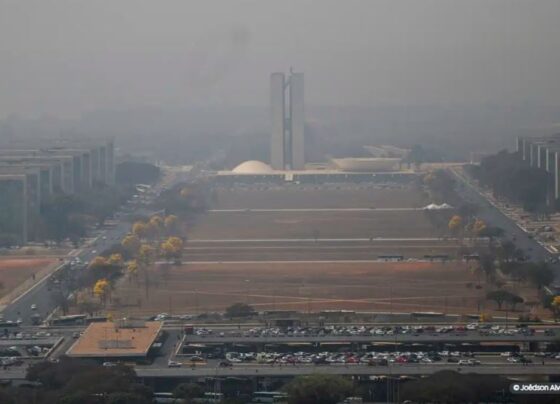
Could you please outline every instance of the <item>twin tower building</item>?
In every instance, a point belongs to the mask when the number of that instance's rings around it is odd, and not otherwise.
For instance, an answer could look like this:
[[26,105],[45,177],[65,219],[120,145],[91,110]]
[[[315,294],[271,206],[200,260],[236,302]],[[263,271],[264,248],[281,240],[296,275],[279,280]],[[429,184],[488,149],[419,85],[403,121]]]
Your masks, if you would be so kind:
[[272,126],[270,160],[270,164],[274,170],[303,170],[305,165],[304,140],[304,74],[290,71],[289,76],[282,73],[272,73],[270,78],[271,92],[271,116]]

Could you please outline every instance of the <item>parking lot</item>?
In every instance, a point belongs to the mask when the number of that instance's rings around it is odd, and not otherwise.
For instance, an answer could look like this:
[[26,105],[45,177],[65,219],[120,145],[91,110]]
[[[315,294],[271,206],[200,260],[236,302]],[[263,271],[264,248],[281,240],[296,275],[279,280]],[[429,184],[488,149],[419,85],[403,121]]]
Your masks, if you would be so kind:
[[[380,366],[416,364],[423,365],[444,365],[455,364],[459,366],[557,364],[560,359],[560,353],[543,351],[535,352],[522,352],[520,343],[536,335],[546,335],[553,341],[558,331],[554,328],[508,327],[501,325],[471,323],[464,325],[431,325],[370,327],[364,326],[290,327],[286,328],[262,327],[243,330],[231,330],[200,328],[193,329],[193,335],[186,335],[178,355],[170,363],[170,367],[199,366],[230,367],[234,366],[331,365],[357,365]],[[437,335],[472,335],[491,342],[493,336],[522,337],[518,343],[504,341],[500,344],[467,344],[461,343],[441,345],[438,341]],[[422,343],[390,343],[392,337],[397,335],[424,336],[429,339]],[[349,343],[349,338],[360,336],[372,339],[384,336],[385,343]],[[322,339],[330,342],[315,343]],[[301,339],[307,339],[308,343],[301,343]]]

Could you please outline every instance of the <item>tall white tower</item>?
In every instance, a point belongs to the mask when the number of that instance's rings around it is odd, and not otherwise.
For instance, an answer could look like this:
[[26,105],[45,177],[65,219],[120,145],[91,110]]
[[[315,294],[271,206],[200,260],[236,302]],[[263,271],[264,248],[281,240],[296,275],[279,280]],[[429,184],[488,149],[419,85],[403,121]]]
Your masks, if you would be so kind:
[[271,126],[270,157],[270,164],[274,170],[283,170],[285,167],[285,146],[284,142],[285,136],[285,77],[283,73],[271,73],[270,85],[271,85],[270,91],[271,99],[270,103],[271,109]]
[[304,137],[304,125],[305,121],[304,108],[304,74],[291,72],[286,80],[284,73],[272,73],[271,78],[271,123],[272,121],[270,163],[273,168],[279,170],[289,169],[296,170],[302,170],[305,166]]

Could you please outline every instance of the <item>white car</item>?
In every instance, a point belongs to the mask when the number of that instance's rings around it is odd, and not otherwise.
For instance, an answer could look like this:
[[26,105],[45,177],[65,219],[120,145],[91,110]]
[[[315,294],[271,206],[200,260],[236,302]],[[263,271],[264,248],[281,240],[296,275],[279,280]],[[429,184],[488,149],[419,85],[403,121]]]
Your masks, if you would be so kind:
[[102,366],[103,365],[105,367],[116,367],[117,365],[117,363],[113,362],[103,362]]
[[35,304],[33,304],[30,306],[31,310],[37,310],[37,305]]
[[181,367],[182,365],[182,363],[180,362],[169,360],[168,363],[168,367]]

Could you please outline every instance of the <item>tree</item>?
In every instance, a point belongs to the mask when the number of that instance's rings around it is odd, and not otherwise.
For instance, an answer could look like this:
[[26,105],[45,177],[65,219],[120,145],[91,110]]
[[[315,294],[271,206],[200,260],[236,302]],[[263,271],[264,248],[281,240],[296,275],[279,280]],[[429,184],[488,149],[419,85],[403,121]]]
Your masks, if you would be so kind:
[[487,293],[486,298],[489,300],[495,301],[501,310],[503,303],[509,303],[514,311],[516,305],[524,302],[524,299],[517,295],[505,290],[498,290],[492,291]]
[[501,260],[505,262],[509,262],[512,261],[515,257],[517,247],[516,246],[512,241],[509,240],[504,242],[499,246],[498,253],[500,260]]
[[463,217],[467,221],[471,221],[475,216],[478,210],[478,206],[474,204],[464,202],[466,203],[462,203],[457,209],[457,212],[459,216]]
[[161,244],[161,250],[166,258],[174,258],[178,259],[181,257],[183,250],[183,240],[178,237],[173,236],[168,238],[165,242]]
[[123,266],[124,262],[122,255],[119,253],[115,253],[110,255],[107,261],[108,264],[116,266]]
[[352,393],[353,389],[352,382],[347,379],[336,375],[317,374],[306,376],[299,376],[295,378],[284,387],[288,395],[288,403],[293,404],[335,404],[343,400]]
[[102,256],[97,256],[93,258],[89,265],[89,269],[93,269],[93,270],[102,268],[108,265],[108,262],[106,258]]
[[477,235],[481,237],[488,237],[489,239],[493,239],[498,238],[503,236],[505,232],[502,228],[495,226],[485,226],[478,231]]
[[155,253],[155,251],[153,247],[148,244],[142,244],[139,249],[138,254],[137,262],[143,265],[149,265],[153,260]]
[[480,268],[484,273],[487,280],[493,280],[495,277],[496,266],[495,263],[495,258],[492,254],[488,253],[479,254],[479,262]]
[[89,314],[91,317],[96,312],[100,310],[101,307],[99,303],[97,303],[90,301],[83,301],[78,304],[78,308],[80,312]]
[[50,297],[55,306],[60,308],[63,314],[66,315],[68,311],[69,307],[69,303],[68,300],[67,295],[64,291],[60,289],[56,289],[51,295]]
[[528,273],[528,278],[531,284],[535,286],[539,292],[545,287],[550,285],[554,280],[554,272],[544,261],[539,263],[533,264]]
[[146,237],[147,227],[146,223],[139,221],[138,221],[133,224],[132,228],[132,232],[136,237],[141,238]]
[[506,294],[507,292],[503,290],[498,290],[496,291],[492,291],[487,293],[486,298],[493,301],[497,303],[499,309],[501,309],[503,304],[506,299]]
[[435,202],[444,202],[450,198],[454,190],[455,186],[455,181],[447,171],[443,170],[436,170],[427,174],[423,179],[424,184],[427,186],[430,193]]
[[445,370],[437,372],[430,376],[413,381],[408,382],[404,384],[401,393],[401,399],[404,401],[411,401],[421,403],[431,402],[444,403],[492,402],[496,401],[496,393],[500,391],[508,391],[510,382],[506,379],[500,376],[484,375],[480,375],[472,373],[463,375],[453,371]]
[[457,215],[453,215],[449,221],[448,226],[449,230],[455,234],[457,234],[460,230],[462,226],[462,218]]
[[196,398],[202,397],[204,393],[204,389],[199,385],[195,383],[180,383],[173,391],[173,397],[178,398],[189,400]]
[[483,158],[479,169],[472,171],[482,186],[490,187],[496,195],[502,196],[514,201],[520,202],[526,211],[537,211],[540,207],[545,205],[546,199],[551,184],[550,175],[544,168],[528,167],[518,154],[502,151],[494,155]]
[[178,217],[174,215],[169,215],[165,217],[164,222],[164,226],[168,234],[172,234],[176,232],[177,231],[178,223]]
[[161,230],[164,226],[164,221],[161,216],[157,215],[154,215],[150,218],[149,222],[150,224],[159,230]]
[[556,296],[551,299],[550,307],[555,319],[556,320],[560,315],[560,296]]
[[254,309],[250,306],[244,303],[235,303],[227,308],[226,311],[226,317],[232,318],[237,317],[246,317],[254,315],[255,313]]
[[93,288],[93,294],[97,297],[99,298],[102,303],[105,303],[109,288],[110,285],[108,280],[106,279],[99,279],[95,284]]
[[136,260],[133,260],[128,263],[127,268],[128,273],[132,274],[136,274],[138,270],[138,264]]
[[113,392],[108,395],[105,402],[108,404],[150,404],[154,401],[148,398],[132,392]]
[[484,221],[480,219],[476,219],[473,225],[473,233],[476,235],[481,235],[482,232],[486,230],[487,227],[485,222]]
[[121,244],[125,250],[129,253],[130,256],[134,256],[138,251],[141,245],[141,243],[138,237],[134,235],[127,235],[121,242]]
[[115,179],[118,184],[151,184],[157,181],[160,175],[160,168],[151,164],[143,162],[125,161],[116,165],[115,175]]
[[[108,278],[112,278],[119,273],[122,266],[122,259],[119,254],[115,254],[113,259],[100,256],[95,257],[91,262],[88,268],[90,269],[91,273],[90,279]],[[115,264],[120,261],[121,263],[120,265]]]
[[[135,371],[130,367],[123,365],[112,367],[104,367],[94,361],[75,359],[62,356],[57,363],[45,361],[37,363],[29,367],[26,376],[27,380],[42,383],[37,395],[45,398],[40,403],[82,404],[99,403],[99,399],[93,395],[104,395],[106,399],[102,402],[111,403],[134,403],[147,404],[151,402],[153,392],[137,384]],[[18,401],[22,402],[37,402],[35,401]]]
[[510,303],[511,307],[512,310],[515,311],[517,303],[518,304],[522,304],[524,301],[525,300],[521,297],[517,295],[513,294],[512,293],[508,301]]

